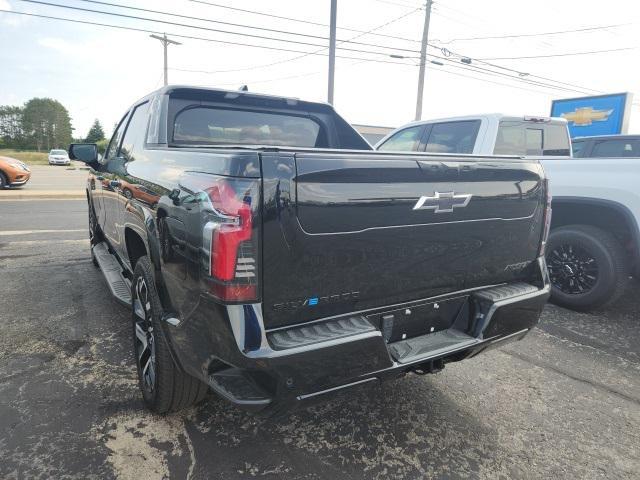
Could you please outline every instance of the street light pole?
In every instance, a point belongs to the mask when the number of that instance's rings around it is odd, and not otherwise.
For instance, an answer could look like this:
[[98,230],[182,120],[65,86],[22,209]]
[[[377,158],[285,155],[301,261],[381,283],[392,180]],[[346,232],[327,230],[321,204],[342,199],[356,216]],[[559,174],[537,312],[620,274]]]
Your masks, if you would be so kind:
[[164,36],[160,36],[153,34],[149,37],[159,40],[163,44],[164,58],[164,85],[167,86],[168,84],[168,56],[167,52],[169,44],[180,45],[182,44],[178,42],[167,38],[166,33],[162,35]]
[[423,92],[425,75],[426,59],[426,55],[431,8],[433,1],[431,0],[426,0],[425,17],[423,31],[422,42],[420,56],[419,73],[416,106],[415,120],[420,120],[422,115]]
[[337,7],[337,0],[331,0],[330,25],[329,63],[328,76],[328,103],[333,105],[334,99],[334,85],[335,63],[336,37]]

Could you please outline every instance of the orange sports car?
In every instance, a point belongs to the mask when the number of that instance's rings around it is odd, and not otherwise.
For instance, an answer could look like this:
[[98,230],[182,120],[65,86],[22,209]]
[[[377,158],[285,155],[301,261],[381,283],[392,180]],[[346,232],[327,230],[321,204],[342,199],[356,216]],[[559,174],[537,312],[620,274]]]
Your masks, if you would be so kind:
[[11,186],[22,186],[26,184],[30,178],[31,174],[30,170],[27,165],[20,161],[12,158],[0,156],[0,188],[3,188]]

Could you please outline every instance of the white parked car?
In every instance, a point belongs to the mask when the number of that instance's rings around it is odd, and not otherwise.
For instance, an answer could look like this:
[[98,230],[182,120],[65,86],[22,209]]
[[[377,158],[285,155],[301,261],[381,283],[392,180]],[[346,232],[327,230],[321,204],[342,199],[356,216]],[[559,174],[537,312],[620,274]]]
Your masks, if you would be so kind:
[[68,154],[65,150],[54,149],[49,152],[48,161],[49,165],[70,165],[70,160]]
[[461,154],[538,156],[550,180],[553,214],[550,234],[546,247],[546,257],[552,288],[552,302],[577,310],[589,310],[615,301],[624,290],[630,274],[640,275],[640,136],[619,136],[578,138],[571,144],[566,120],[560,118],[509,116],[498,114],[479,115],[412,122],[389,134],[376,145],[376,150]]

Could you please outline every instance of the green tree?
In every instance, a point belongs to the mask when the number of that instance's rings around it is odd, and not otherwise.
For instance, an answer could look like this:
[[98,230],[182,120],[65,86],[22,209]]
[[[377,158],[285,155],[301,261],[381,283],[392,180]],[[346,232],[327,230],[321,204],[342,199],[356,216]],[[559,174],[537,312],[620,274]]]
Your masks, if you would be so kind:
[[22,124],[22,118],[23,110],[21,107],[13,106],[0,106],[0,140],[4,147],[13,148],[23,148],[25,139]]
[[33,98],[26,103],[23,109],[22,116],[22,128],[25,136],[26,148],[34,148],[39,151],[43,149],[49,150],[55,148],[66,148],[72,139],[72,132],[71,119],[67,110],[60,102],[49,98]]
[[98,141],[97,144],[98,152],[104,155],[105,152],[108,145],[108,141],[106,138]]
[[96,119],[93,124],[89,131],[85,140],[85,143],[97,143],[100,141],[105,139],[104,131],[98,119]]

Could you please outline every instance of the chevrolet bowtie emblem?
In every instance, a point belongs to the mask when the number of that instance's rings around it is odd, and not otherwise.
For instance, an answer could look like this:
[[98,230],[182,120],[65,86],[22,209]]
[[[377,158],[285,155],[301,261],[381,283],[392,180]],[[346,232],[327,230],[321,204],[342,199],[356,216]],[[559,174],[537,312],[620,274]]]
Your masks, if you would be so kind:
[[413,210],[418,210],[422,209],[429,210],[434,210],[434,213],[450,213],[454,211],[454,208],[461,207],[459,208],[466,207],[470,201],[472,196],[471,194],[456,194],[453,192],[435,192],[435,196],[422,196],[418,201],[413,208]]
[[576,126],[586,126],[591,125],[593,121],[606,121],[613,111],[613,109],[607,110],[596,110],[591,107],[580,107],[571,112],[561,114],[561,117],[572,123]]

